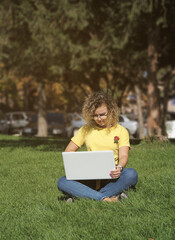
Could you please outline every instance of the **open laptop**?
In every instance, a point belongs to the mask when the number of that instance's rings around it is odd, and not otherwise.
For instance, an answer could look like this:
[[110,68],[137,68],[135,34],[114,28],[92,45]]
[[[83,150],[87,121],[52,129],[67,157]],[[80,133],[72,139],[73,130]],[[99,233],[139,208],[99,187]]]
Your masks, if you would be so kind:
[[115,169],[114,153],[111,149],[107,151],[87,151],[67,152],[62,152],[63,159],[65,171],[66,176],[67,180],[83,180],[104,179],[111,179],[110,172],[113,169]]

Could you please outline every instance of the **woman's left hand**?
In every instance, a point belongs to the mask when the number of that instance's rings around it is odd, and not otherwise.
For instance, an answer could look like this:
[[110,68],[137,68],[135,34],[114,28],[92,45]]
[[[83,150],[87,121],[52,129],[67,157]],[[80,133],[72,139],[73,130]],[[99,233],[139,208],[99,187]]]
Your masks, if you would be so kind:
[[116,179],[120,177],[121,171],[120,167],[117,167],[116,165],[116,169],[113,170],[112,169],[110,173],[111,177]]

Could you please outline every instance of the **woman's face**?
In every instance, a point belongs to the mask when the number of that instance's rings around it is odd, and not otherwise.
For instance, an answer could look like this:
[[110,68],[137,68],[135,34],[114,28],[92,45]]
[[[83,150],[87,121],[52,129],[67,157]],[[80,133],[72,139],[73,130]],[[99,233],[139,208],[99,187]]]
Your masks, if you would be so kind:
[[108,110],[106,104],[102,104],[101,106],[96,109],[93,115],[93,118],[97,125],[99,125],[101,127],[105,128],[107,126]]

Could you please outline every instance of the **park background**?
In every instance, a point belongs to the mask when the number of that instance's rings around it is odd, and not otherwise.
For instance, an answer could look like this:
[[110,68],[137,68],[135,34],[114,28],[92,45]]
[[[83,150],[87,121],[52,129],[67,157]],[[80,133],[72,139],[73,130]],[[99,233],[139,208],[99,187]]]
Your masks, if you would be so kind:
[[[174,154],[175,150],[174,143],[156,140],[153,135],[166,135],[165,122],[168,111],[174,111],[173,104],[167,109],[168,104],[174,103],[175,91],[175,0],[169,0],[53,0],[0,0],[0,109],[2,114],[9,111],[27,111],[38,112],[39,116],[45,127],[45,131],[37,131],[40,138],[0,135],[0,182],[1,186],[0,201],[0,240],[7,240],[63,240],[86,239],[137,240],[174,240],[175,205],[174,200],[175,189],[174,184]],[[66,204],[62,194],[58,190],[56,185],[58,178],[65,174],[61,154],[69,140],[63,137],[40,137],[47,136],[47,123],[45,117],[47,111],[74,112],[80,112],[84,98],[92,91],[100,91],[110,92],[122,111],[131,111],[133,104],[136,111],[140,129],[143,129],[143,122],[145,111],[150,138],[145,139],[136,145],[132,140],[128,166],[137,169],[139,177],[136,192],[128,192],[129,198],[116,204],[104,203],[86,199],[77,199],[73,204]]]
[[[169,105],[169,111],[174,111],[175,85],[175,36],[174,32],[175,26],[175,2],[171,0],[136,0],[132,1],[106,0],[42,0],[5,0],[0,0],[0,7],[0,108],[2,113],[14,110],[34,111],[39,113],[39,123],[38,136],[47,136],[46,111],[80,112],[84,98],[92,91],[102,91],[110,92],[123,112],[130,111],[135,113],[139,123],[140,132],[140,138],[143,138],[143,125],[146,117],[149,136],[156,135],[166,135],[165,124]],[[135,108],[132,107],[131,102],[135,102]]]

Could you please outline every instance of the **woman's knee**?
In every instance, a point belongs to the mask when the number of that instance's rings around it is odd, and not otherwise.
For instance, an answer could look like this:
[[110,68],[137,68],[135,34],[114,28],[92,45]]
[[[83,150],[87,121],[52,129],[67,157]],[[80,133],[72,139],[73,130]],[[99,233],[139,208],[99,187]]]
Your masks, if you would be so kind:
[[66,179],[66,177],[64,176],[60,178],[59,178],[57,182],[57,186],[60,191],[62,189],[62,185],[63,185]]
[[134,186],[137,182],[138,178],[138,174],[136,170],[132,168],[128,168],[124,169],[126,170],[126,176],[133,184]]

